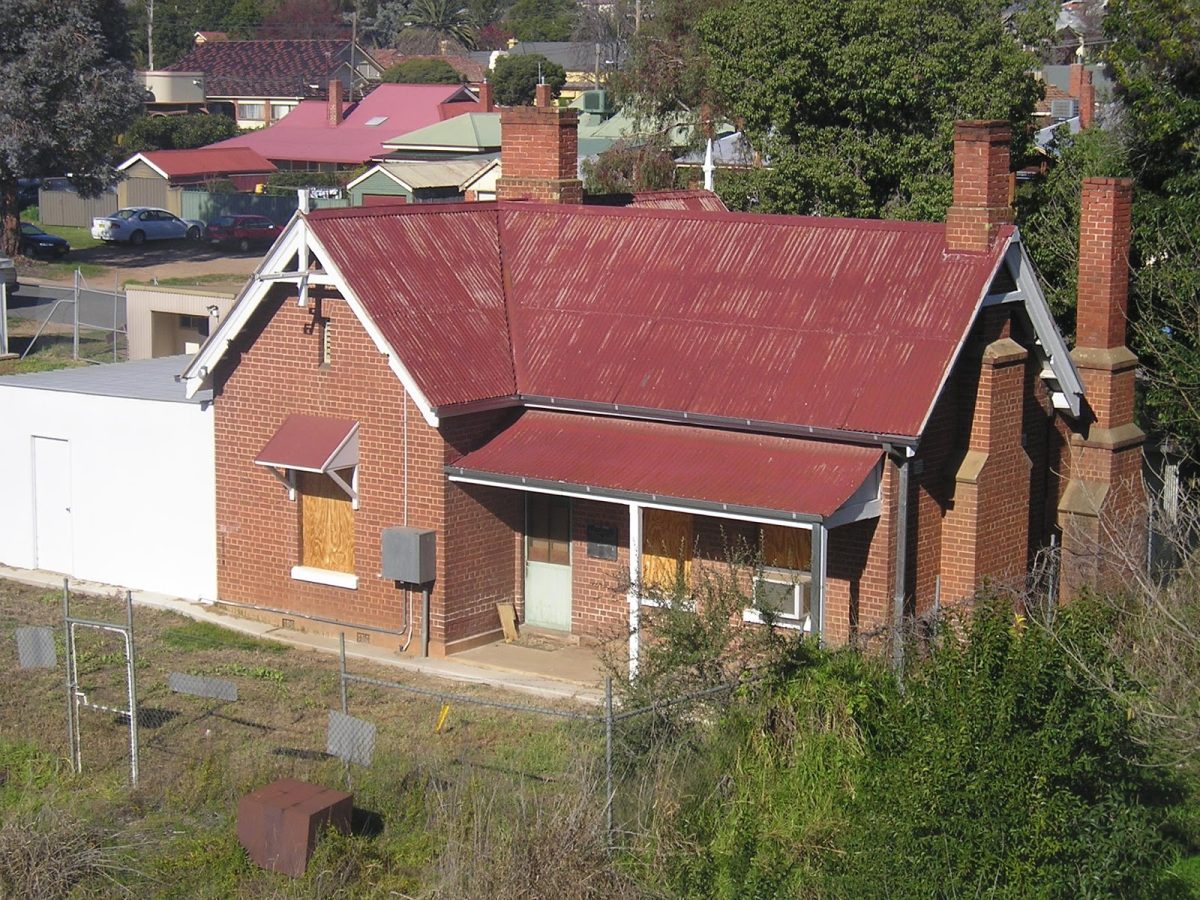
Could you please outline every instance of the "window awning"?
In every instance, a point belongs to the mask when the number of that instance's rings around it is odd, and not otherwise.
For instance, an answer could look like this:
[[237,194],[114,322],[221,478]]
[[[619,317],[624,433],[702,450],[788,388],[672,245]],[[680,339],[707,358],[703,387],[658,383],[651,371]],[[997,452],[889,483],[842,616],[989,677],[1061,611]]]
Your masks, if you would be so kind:
[[331,418],[299,414],[292,414],[286,419],[254,460],[257,465],[317,473],[325,473],[358,465],[358,422],[354,420]]
[[719,516],[723,513],[794,522],[818,522],[830,518],[876,475],[882,453],[881,449],[805,439],[727,431],[691,426],[533,410],[528,410],[511,426],[482,447],[467,454],[445,468],[451,480],[478,482],[508,487],[585,494],[601,499],[676,505]]

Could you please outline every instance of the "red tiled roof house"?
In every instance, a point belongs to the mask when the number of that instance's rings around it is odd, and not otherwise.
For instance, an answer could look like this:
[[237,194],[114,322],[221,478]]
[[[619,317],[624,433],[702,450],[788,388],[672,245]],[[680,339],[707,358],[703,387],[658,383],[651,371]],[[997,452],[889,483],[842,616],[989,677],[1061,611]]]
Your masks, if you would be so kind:
[[[544,107],[505,115],[505,169],[497,202],[319,211],[297,215],[237,304],[185,373],[191,390],[215,389],[219,598],[274,621],[359,632],[373,642],[418,649],[427,623],[429,653],[445,654],[495,638],[500,629],[496,603],[513,602],[525,622],[593,636],[635,628],[643,607],[637,586],[720,559],[733,539],[761,549],[782,623],[841,642],[970,593],[982,577],[1021,578],[1040,548],[1060,539],[1076,561],[1106,519],[1132,510],[1140,437],[1132,421],[1132,358],[1123,345],[1124,249],[1128,240],[1128,183],[1089,181],[1083,259],[1104,277],[1082,279],[1080,342],[1073,359],[1050,317],[1011,217],[1007,127],[968,122],[957,129],[955,204],[946,225],[579,205],[570,111]],[[433,531],[435,566],[426,585],[397,581],[396,528]],[[423,621],[421,587],[431,588],[428,622]]]

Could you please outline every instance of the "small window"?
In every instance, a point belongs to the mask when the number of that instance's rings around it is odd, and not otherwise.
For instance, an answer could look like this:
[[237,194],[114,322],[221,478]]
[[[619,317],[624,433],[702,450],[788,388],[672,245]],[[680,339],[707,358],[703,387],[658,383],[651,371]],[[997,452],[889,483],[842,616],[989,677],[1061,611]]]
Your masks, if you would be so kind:
[[568,498],[539,494],[529,494],[527,502],[527,560],[531,562],[553,563],[559,565],[571,564],[570,547],[570,502]]
[[294,104],[289,104],[271,103],[271,119],[273,122],[278,121],[288,114],[294,108]]
[[256,120],[261,121],[264,117],[264,104],[261,102],[251,102],[245,103],[239,102],[237,105],[237,118],[245,120]]
[[817,629],[818,623],[814,608],[812,590],[812,532],[807,529],[779,526],[763,526],[761,534],[761,567],[754,577],[754,608],[745,611],[744,617],[746,621],[762,622],[767,613],[777,625],[812,631]]

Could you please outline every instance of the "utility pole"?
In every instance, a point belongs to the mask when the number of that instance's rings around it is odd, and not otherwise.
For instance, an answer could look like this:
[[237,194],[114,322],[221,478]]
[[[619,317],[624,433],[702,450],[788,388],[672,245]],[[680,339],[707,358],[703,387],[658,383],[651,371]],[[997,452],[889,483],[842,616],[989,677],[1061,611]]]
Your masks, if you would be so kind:
[[154,71],[153,23],[154,17],[154,0],[147,0],[148,6],[147,32],[148,48],[148,70]]
[[635,21],[634,28],[635,34],[641,31],[640,30],[642,17],[642,0],[635,0]]

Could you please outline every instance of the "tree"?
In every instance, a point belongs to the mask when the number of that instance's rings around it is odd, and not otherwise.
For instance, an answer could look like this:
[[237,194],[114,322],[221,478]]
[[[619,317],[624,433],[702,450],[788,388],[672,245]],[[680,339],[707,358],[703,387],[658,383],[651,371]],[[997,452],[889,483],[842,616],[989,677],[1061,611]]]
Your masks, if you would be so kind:
[[550,61],[540,54],[529,54],[513,55],[509,54],[498,58],[488,78],[493,87],[495,101],[499,104],[509,106],[529,105],[533,103],[540,76],[551,88],[553,96],[557,96],[566,82],[566,74],[563,67]]
[[418,29],[433,33],[440,39],[449,39],[468,49],[473,49],[475,45],[475,33],[470,23],[467,8],[458,0],[412,0],[409,10],[409,24]]
[[127,154],[166,149],[189,149],[203,147],[235,136],[240,132],[234,120],[222,115],[192,114],[181,116],[143,116],[133,122],[124,135],[123,147]]
[[388,83],[433,84],[458,84],[464,80],[462,75],[444,59],[430,58],[414,58],[399,62],[386,70],[381,77],[381,81]]
[[350,37],[351,28],[346,25],[336,0],[283,0],[265,19],[255,35],[261,39],[345,39]]
[[578,8],[574,0],[516,0],[509,12],[506,21],[508,27],[519,41],[565,41],[570,39],[575,26]]
[[752,146],[774,161],[776,172],[764,176],[775,183],[760,208],[940,220],[950,202],[953,121],[966,118],[997,118],[1012,122],[1018,160],[1029,146],[1027,128],[1041,89],[1029,73],[1033,60],[1001,23],[1002,0],[885,0],[742,0],[707,11],[697,23],[702,55],[710,62],[704,81],[723,110],[742,126]]
[[674,159],[668,147],[661,142],[635,146],[617,144],[601,153],[595,160],[588,159],[583,162],[582,169],[585,188],[589,194],[633,193],[640,191],[662,190],[674,187],[676,170]]
[[0,92],[0,213],[3,217],[3,253],[15,256],[19,246],[18,178],[69,172],[81,193],[96,193],[112,179],[117,150],[115,139],[142,109],[142,91],[129,64],[130,48],[123,5],[117,0],[81,0],[71,3],[45,3],[40,0],[10,0],[0,6]]

